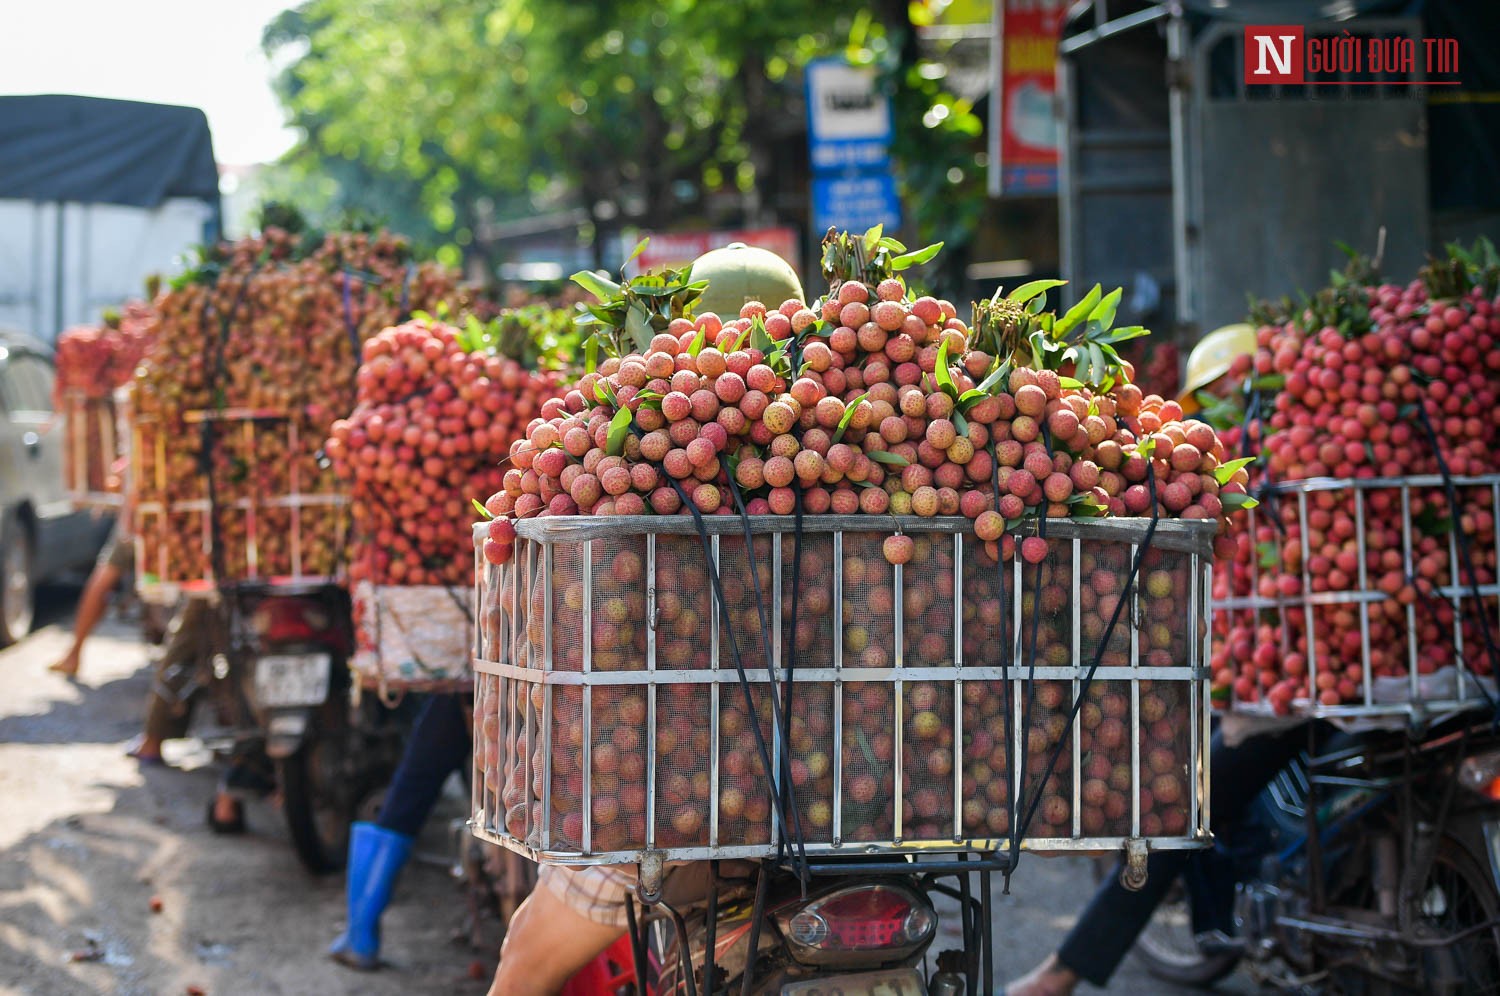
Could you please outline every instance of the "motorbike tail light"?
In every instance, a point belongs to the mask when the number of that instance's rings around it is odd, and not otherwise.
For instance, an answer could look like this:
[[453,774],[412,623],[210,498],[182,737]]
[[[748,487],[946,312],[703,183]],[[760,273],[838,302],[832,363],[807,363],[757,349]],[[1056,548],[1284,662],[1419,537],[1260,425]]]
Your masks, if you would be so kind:
[[1459,784],[1482,797],[1494,801],[1500,801],[1500,750],[1469,756],[1460,765],[1458,771]]
[[255,632],[263,641],[284,643],[314,641],[327,634],[331,621],[328,612],[315,602],[288,598],[276,598],[263,601],[254,614],[253,621]]
[[936,925],[936,915],[926,902],[904,889],[886,885],[847,887],[818,899],[794,913],[785,922],[784,930],[789,940],[800,948],[823,952],[888,952],[911,948],[928,941]]

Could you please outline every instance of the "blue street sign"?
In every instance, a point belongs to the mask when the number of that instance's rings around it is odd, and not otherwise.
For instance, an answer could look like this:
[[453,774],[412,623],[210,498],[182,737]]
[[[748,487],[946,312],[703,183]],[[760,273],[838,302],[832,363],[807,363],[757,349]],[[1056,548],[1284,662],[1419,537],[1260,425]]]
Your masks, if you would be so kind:
[[887,232],[895,231],[901,225],[901,207],[894,179],[888,172],[862,173],[840,176],[815,176],[812,182],[813,231],[820,233],[831,227],[841,230],[861,233],[878,224],[883,226]]

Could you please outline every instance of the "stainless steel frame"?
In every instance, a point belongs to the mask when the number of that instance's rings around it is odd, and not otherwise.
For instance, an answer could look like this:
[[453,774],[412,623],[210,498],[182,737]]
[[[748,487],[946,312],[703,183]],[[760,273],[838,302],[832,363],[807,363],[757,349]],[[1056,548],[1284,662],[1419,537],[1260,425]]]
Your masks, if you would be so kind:
[[[1370,491],[1396,491],[1401,502],[1403,570],[1407,577],[1413,576],[1412,491],[1441,489],[1445,483],[1440,475],[1392,478],[1346,479],[1325,478],[1278,483],[1271,490],[1278,505],[1284,501],[1296,502],[1298,521],[1307,520],[1309,495],[1347,491],[1354,505],[1359,566],[1355,590],[1312,592],[1306,529],[1301,529],[1301,594],[1266,598],[1258,594],[1263,568],[1255,557],[1250,564],[1250,594],[1219,599],[1214,603],[1215,625],[1222,630],[1239,613],[1249,613],[1255,623],[1267,618],[1274,622],[1301,611],[1308,632],[1314,631],[1316,606],[1348,604],[1358,605],[1361,632],[1363,703],[1332,706],[1320,704],[1315,698],[1295,704],[1298,711],[1320,719],[1339,720],[1397,719],[1417,724],[1439,717],[1485,706],[1487,701],[1475,684],[1483,679],[1493,694],[1493,678],[1479,678],[1463,662],[1462,617],[1474,594],[1459,569],[1455,532],[1448,533],[1452,584],[1433,588],[1433,596],[1450,602],[1454,611],[1454,639],[1458,655],[1458,694],[1451,698],[1425,699],[1421,690],[1415,604],[1406,606],[1407,635],[1406,648],[1409,699],[1395,702],[1376,702],[1370,654],[1370,605],[1393,597],[1370,586],[1366,565],[1366,508]],[[1491,512],[1500,522],[1500,474],[1452,478],[1456,489],[1485,489],[1489,495]],[[1308,642],[1308,686],[1315,685],[1318,663],[1315,644]],[[1265,504],[1247,513],[1246,527],[1254,537],[1261,518],[1268,510]],[[1235,711],[1252,714],[1270,713],[1266,704],[1234,702]],[[1476,586],[1481,599],[1500,596],[1500,582]],[[1284,651],[1290,650],[1291,635],[1286,624],[1279,624]],[[1500,633],[1499,612],[1494,623]]]
[[[708,632],[711,667],[691,670],[658,670],[654,632],[648,627],[646,660],[640,670],[599,672],[592,669],[592,541],[644,536],[647,553],[647,614],[654,627],[656,537],[696,535],[690,517],[546,517],[519,522],[515,559],[500,569],[476,560],[476,736],[489,713],[499,708],[500,783],[487,786],[483,769],[474,778],[471,827],[476,835],[544,863],[575,865],[637,863],[647,854],[671,860],[769,857],[782,838],[773,821],[768,844],[725,845],[719,810],[719,700],[726,685],[738,696],[739,673],[722,656],[717,605]],[[823,838],[805,840],[809,856],[1008,851],[1008,840],[963,834],[963,682],[1014,682],[1018,707],[1026,684],[1020,611],[1009,614],[1015,662],[1008,668],[967,663],[962,658],[963,535],[973,528],[967,520],[850,516],[806,517],[803,532],[833,534],[833,667],[796,666],[795,681],[833,689],[833,818]],[[1021,847],[1031,851],[1108,851],[1141,837],[1140,681],[1178,681],[1188,691],[1173,722],[1186,730],[1187,831],[1179,836],[1148,838],[1151,848],[1188,848],[1208,845],[1209,599],[1214,524],[1162,519],[1151,547],[1185,554],[1186,600],[1178,597],[1188,659],[1165,667],[1140,663],[1137,630],[1145,624],[1142,585],[1116,626],[1129,632],[1131,665],[1099,666],[1095,679],[1130,684],[1131,836],[1084,837],[1077,803],[1083,776],[1077,723],[1070,737],[1075,748],[1071,765],[1072,837],[1024,839]],[[893,667],[848,666],[844,663],[842,606],[844,535],[891,532],[894,523],[904,532],[954,535],[954,664],[923,668],[905,660],[900,566],[894,570]],[[644,688],[648,697],[645,737],[647,756],[646,830],[640,848],[595,850],[592,822],[591,705],[594,688]],[[712,745],[707,846],[659,847],[655,838],[657,689],[682,684],[708,686]],[[895,685],[893,833],[890,840],[853,842],[842,839],[844,685],[850,681]],[[953,834],[942,841],[903,838],[901,682],[948,682],[953,696]],[[582,834],[579,848],[556,847],[551,832],[552,698],[557,691],[582,688]],[[553,550],[569,544],[581,547],[584,576],[582,670],[556,671],[552,654]],[[1086,543],[1127,545],[1133,553],[1144,536],[1147,520],[1058,520],[1048,521],[1048,538],[1069,547],[1074,565]],[[1081,577],[1073,570],[1073,660],[1066,665],[1037,665],[1035,678],[1069,682],[1076,693],[1091,661],[1083,659],[1077,618]],[[516,767],[526,788],[527,826],[524,835],[509,833],[499,790]],[[781,681],[785,676],[778,638],[769,665],[745,668],[752,686]],[[752,534],[771,536],[778,552],[782,535],[794,529],[791,518],[765,516],[750,520]],[[744,527],[735,516],[705,519],[717,566],[719,538],[740,536]],[[487,640],[483,621],[508,573],[511,577],[495,640]],[[534,610],[538,584],[546,638],[542,647],[527,644],[525,614]],[[772,556],[772,632],[782,633],[781,590],[782,557]],[[539,736],[544,768],[540,801],[531,791]],[[1017,611],[1021,604],[1021,567],[1014,561],[1011,578]],[[1027,731],[1018,721],[1010,748],[1016,758]],[[511,737],[524,729],[527,748],[515,757]],[[543,826],[531,826],[532,806],[542,803]],[[1015,800],[1025,774],[1019,767],[1010,798]],[[545,713],[532,706],[534,690],[541,689]],[[476,547],[483,544],[484,526],[476,526]],[[492,748],[476,744],[477,758]]]

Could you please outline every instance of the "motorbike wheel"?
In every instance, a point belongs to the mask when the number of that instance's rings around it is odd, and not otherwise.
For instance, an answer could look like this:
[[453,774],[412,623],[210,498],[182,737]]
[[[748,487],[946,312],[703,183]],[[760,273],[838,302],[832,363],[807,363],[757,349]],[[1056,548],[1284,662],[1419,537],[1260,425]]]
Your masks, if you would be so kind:
[[[1240,956],[1231,952],[1207,953],[1201,950],[1194,937],[1192,911],[1186,891],[1179,882],[1174,884],[1138,938],[1131,955],[1154,977],[1179,985],[1198,988],[1209,988],[1232,973],[1239,963]],[[1095,881],[1101,883],[1109,877],[1118,874],[1117,860],[1113,856],[1096,858],[1094,864]]]
[[1438,977],[1459,981],[1429,991],[1451,996],[1500,992],[1500,924],[1500,895],[1487,868],[1453,837],[1445,836],[1438,843],[1425,882],[1415,892],[1414,908],[1406,912],[1411,925],[1432,936],[1449,936],[1472,930],[1477,931],[1428,955],[1446,963],[1426,965],[1428,980]]
[[341,870],[345,866],[353,815],[339,781],[342,765],[337,742],[330,738],[316,737],[307,741],[293,754],[277,763],[278,778],[282,792],[284,813],[294,849],[304,866],[313,874],[328,874]]

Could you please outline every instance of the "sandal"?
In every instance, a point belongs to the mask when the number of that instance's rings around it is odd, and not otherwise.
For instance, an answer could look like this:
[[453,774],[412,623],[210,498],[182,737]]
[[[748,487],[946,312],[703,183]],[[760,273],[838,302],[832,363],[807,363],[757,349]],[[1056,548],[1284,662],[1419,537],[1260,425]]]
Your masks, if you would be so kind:
[[141,752],[142,744],[138,738],[125,752],[125,756],[135,759],[143,767],[156,767],[165,766],[165,760],[161,754],[146,754]]

